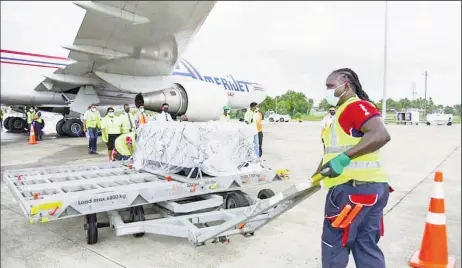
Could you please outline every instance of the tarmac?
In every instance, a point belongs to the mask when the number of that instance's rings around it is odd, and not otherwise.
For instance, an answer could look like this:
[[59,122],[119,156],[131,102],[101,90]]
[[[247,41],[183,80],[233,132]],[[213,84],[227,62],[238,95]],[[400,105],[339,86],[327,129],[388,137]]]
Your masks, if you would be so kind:
[[[83,217],[64,219],[44,224],[29,224],[3,182],[1,186],[1,268],[41,267],[84,267],[88,268],[139,267],[171,268],[178,267],[218,267],[222,268],[235,267],[247,268],[264,267],[268,268],[291,267],[321,267],[321,238],[325,190],[317,193],[260,230],[252,237],[233,236],[229,244],[208,244],[203,247],[193,248],[186,239],[173,238],[147,234],[141,238],[130,236],[116,237],[109,228],[99,229],[99,243],[87,246],[83,226]],[[419,126],[387,125],[393,139],[381,150],[383,161],[389,175],[390,184],[395,190],[390,196],[385,215],[385,235],[379,243],[385,255],[388,267],[407,267],[412,254],[420,248],[430,197],[433,190],[433,178],[435,170],[441,170],[444,175],[444,182],[449,252],[461,264],[461,125],[445,126]],[[291,173],[291,180],[266,186],[277,192],[289,187],[292,183],[308,180],[318,166],[322,152],[320,137],[320,126],[318,122],[301,123],[272,123],[264,125],[263,157],[273,169],[288,168]],[[40,166],[63,165],[80,162],[108,161],[104,144],[99,144],[99,156],[87,155],[87,138],[53,138],[53,127],[50,121],[45,139],[36,145],[27,145],[27,134],[1,133],[1,170]],[[356,267],[351,256],[349,267]],[[256,194],[259,189],[253,189],[249,193]]]

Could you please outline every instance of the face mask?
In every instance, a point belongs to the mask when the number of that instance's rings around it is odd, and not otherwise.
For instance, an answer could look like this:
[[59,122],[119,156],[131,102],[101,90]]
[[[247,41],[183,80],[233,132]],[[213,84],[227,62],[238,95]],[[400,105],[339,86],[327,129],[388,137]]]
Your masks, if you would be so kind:
[[340,99],[346,92],[346,91],[344,92],[338,97],[335,96],[335,90],[345,85],[345,83],[333,89],[327,89],[326,92],[326,100],[330,105],[335,106],[337,105]]
[[144,109],[142,108],[138,110],[141,112],[144,112]]
[[91,108],[91,111],[95,112],[96,110],[96,108]]
[[111,117],[113,117],[115,115],[114,112],[110,112],[107,114]]
[[124,110],[126,111],[124,112],[129,113],[130,109],[128,108]]

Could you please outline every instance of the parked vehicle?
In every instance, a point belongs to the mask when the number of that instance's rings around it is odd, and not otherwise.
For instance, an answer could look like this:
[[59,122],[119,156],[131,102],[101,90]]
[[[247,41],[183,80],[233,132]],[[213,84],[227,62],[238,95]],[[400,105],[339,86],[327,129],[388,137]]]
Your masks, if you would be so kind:
[[292,118],[288,115],[282,115],[277,113],[273,111],[267,111],[265,114],[265,118],[267,118],[269,122],[289,122],[291,119]]

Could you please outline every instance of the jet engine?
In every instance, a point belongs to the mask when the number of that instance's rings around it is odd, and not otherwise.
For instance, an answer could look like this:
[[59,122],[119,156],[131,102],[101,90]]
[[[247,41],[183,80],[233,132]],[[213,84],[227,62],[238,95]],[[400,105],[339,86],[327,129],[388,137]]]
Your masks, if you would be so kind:
[[169,111],[173,117],[185,115],[189,121],[202,121],[217,120],[223,112],[223,106],[228,105],[228,99],[225,91],[216,85],[205,83],[198,83],[194,81],[187,81],[189,82],[174,83],[172,87],[149,93],[142,94],[140,93],[136,95],[135,100],[136,107],[143,105],[145,109],[157,112],[161,110],[162,104],[167,103],[169,106]]

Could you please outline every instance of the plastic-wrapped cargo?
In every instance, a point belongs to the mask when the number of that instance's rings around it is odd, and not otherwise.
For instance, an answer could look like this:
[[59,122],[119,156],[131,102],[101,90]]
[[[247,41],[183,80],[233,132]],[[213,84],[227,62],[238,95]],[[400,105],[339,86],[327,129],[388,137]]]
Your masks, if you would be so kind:
[[210,176],[224,176],[236,174],[241,166],[257,159],[254,149],[253,137],[257,134],[255,126],[249,125],[239,122],[221,122],[217,121],[203,122],[167,122],[149,121],[148,124],[142,125],[137,131],[136,150],[133,157],[133,164],[136,169],[146,169],[169,173],[175,173],[197,167]]

